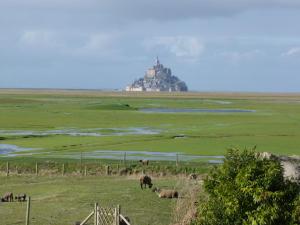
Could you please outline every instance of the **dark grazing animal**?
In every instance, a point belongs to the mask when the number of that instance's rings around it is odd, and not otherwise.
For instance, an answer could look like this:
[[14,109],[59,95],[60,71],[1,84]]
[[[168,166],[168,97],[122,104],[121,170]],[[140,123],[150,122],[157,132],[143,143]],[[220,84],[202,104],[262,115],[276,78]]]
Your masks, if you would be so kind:
[[18,202],[22,202],[26,201],[26,194],[24,193],[20,194],[19,194],[15,196],[15,200],[20,201]]
[[4,202],[13,202],[13,193],[12,192],[9,192],[5,193],[3,197],[0,199]]
[[143,184],[146,189],[147,184],[150,189],[153,185],[150,177],[146,175],[143,176],[141,176],[140,179],[140,185],[142,190],[143,188]]
[[142,159],[144,160],[139,160],[139,162],[143,165],[149,165],[149,160]]

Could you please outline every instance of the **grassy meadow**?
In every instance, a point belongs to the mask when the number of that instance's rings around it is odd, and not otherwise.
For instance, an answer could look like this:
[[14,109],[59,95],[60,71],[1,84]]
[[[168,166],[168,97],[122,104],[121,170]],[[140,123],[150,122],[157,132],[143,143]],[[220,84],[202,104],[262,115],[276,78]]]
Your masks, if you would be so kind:
[[[116,207],[119,203],[121,206],[121,214],[130,218],[132,224],[145,225],[163,225],[170,224],[171,221],[176,200],[165,199],[161,199],[149,189],[145,190],[140,189],[138,178],[134,177],[70,177],[46,177],[24,176],[20,177],[16,176],[10,177],[1,177],[0,189],[0,193],[4,193],[8,190],[14,190],[14,193],[26,193],[31,196],[31,225],[67,225],[65,224],[74,225],[76,221],[81,221],[88,216],[93,209],[95,201],[103,207]],[[10,203],[0,203],[0,225],[21,225],[25,224],[26,206],[26,202],[14,202]],[[178,188],[178,183],[175,178],[165,178],[163,179],[154,179],[154,184],[161,187]],[[93,217],[88,224],[89,225],[93,224]]]
[[[9,190],[15,193],[26,193],[32,197],[31,225],[61,225],[72,224],[85,218],[93,209],[93,203],[97,202],[105,206],[121,204],[123,214],[131,218],[132,224],[145,225],[166,225],[171,223],[175,208],[179,201],[172,199],[160,199],[149,190],[141,191],[138,182],[138,175],[144,172],[160,178],[154,178],[154,184],[160,187],[181,189],[182,181],[173,175],[194,172],[201,174],[206,173],[210,167],[206,160],[200,158],[187,162],[180,162],[179,166],[170,161],[150,161],[150,166],[140,166],[136,160],[126,161],[85,157],[99,150],[108,150],[124,152],[134,151],[164,153],[183,153],[187,155],[202,155],[210,157],[224,155],[227,148],[234,147],[243,148],[257,146],[257,151],[266,151],[286,155],[300,155],[300,95],[287,94],[215,93],[138,93],[56,90],[4,90],[0,91],[0,196]],[[24,225],[26,203],[0,203],[0,225]],[[153,113],[139,111],[146,108],[189,109],[216,109],[253,110],[253,112],[215,112]],[[133,176],[115,176],[125,167]],[[10,157],[5,150],[6,146],[15,146]],[[112,176],[106,176],[106,165],[111,165]],[[10,176],[5,176],[8,161],[10,169]],[[39,165],[39,176],[35,175],[35,165]],[[83,166],[87,166],[87,176],[83,176]],[[83,162],[79,158],[82,153],[84,157]],[[161,171],[166,172],[165,176],[161,176]],[[62,177],[62,168],[66,170]],[[142,157],[135,152],[137,158]]]
[[[300,95],[275,95],[241,94],[177,93],[173,94],[167,93],[135,93],[84,91],[40,90],[0,90],[0,99],[0,144],[9,144],[27,148],[39,148],[38,154],[30,157],[36,157],[53,153],[58,154],[63,154],[67,152],[85,152],[100,150],[179,152],[198,155],[223,155],[227,148],[234,147],[252,147],[256,145],[258,151],[269,151],[274,153],[291,155],[300,153]],[[234,109],[257,110],[252,113],[149,113],[138,111],[142,108],[176,108],[209,109]],[[7,135],[6,132],[27,131],[42,132],[69,129],[93,133],[93,129],[101,129],[102,136],[94,136],[90,135],[78,136],[48,133],[42,136],[32,134],[20,133]],[[134,134],[127,130],[129,128],[139,128],[146,129],[156,132],[151,134]],[[185,138],[173,138],[184,133]]]

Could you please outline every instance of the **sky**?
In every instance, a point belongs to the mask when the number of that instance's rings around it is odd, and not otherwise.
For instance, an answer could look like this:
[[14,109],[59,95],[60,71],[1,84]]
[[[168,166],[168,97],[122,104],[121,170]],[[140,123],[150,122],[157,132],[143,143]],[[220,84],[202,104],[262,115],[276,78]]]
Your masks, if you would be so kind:
[[165,67],[171,68],[174,74],[187,83],[189,90],[198,91],[292,92],[300,92],[300,0],[101,0],[0,0],[0,88],[59,88],[82,89],[123,89],[137,78],[144,76],[146,70],[153,65],[157,56]]

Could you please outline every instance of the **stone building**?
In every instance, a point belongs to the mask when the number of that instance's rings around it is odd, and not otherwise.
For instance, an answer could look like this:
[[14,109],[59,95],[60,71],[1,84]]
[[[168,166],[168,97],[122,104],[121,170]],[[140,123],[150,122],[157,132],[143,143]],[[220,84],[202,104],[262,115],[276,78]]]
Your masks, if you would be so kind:
[[165,68],[160,62],[158,58],[157,57],[155,65],[147,70],[143,78],[140,78],[136,80],[130,85],[126,86],[126,91],[150,91],[154,92],[167,91],[171,92],[176,91],[188,91],[187,85],[182,81],[180,79],[173,75],[170,68]]

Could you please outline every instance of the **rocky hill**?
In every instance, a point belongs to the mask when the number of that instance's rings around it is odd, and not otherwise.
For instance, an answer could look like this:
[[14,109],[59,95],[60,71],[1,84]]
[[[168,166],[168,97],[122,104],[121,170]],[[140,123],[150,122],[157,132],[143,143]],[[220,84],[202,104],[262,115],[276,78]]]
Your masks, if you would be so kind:
[[188,88],[186,84],[177,77],[173,75],[170,68],[166,68],[160,63],[158,58],[157,57],[156,63],[153,67],[147,70],[146,73],[143,78],[136,80],[130,85],[126,87],[126,91],[170,91],[168,92],[177,91],[188,91]]

